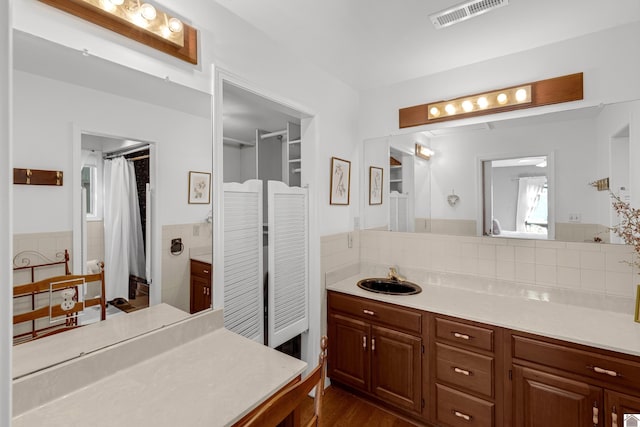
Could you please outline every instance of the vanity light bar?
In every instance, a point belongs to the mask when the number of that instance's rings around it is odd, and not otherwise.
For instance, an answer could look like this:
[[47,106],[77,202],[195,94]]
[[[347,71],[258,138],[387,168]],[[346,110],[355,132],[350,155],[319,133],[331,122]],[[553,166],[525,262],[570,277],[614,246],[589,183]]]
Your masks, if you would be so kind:
[[164,11],[159,7],[146,0],[39,0],[39,1],[129,38],[152,48],[193,64],[198,64],[198,30]]
[[484,115],[574,101],[583,100],[583,72],[527,83],[502,89],[489,91],[457,98],[447,101],[440,101],[412,106],[399,109],[399,128],[405,128],[476,116]]
[[152,34],[153,35],[180,47],[184,46],[183,24],[180,20],[160,10],[149,3],[138,0],[74,0],[97,9],[99,12],[106,13],[115,18],[126,23],[131,24]]
[[428,104],[428,119],[431,120],[446,116],[458,116],[483,110],[490,110],[498,108],[531,103],[531,85],[526,85],[495,91],[485,93],[477,95],[459,98],[451,100]]
[[433,150],[418,143],[415,143],[415,154],[416,156],[426,160],[429,160],[434,153]]

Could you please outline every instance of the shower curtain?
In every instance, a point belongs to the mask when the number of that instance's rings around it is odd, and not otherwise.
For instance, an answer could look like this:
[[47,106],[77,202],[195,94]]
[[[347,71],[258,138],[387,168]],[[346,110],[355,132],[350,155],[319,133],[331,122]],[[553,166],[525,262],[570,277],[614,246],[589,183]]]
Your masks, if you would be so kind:
[[105,237],[105,279],[107,302],[117,297],[128,298],[129,274],[145,278],[145,263],[144,248],[135,174],[133,163],[122,157],[111,159],[104,162],[104,187],[105,196],[104,215]]

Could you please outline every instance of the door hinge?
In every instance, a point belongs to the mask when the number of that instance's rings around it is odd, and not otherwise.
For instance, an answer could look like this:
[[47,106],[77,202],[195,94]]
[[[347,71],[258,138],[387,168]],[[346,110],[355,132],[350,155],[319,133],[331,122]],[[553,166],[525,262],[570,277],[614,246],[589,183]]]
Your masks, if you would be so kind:
[[513,377],[513,371],[511,370],[509,370],[509,375],[508,373],[509,377],[510,382],[511,381]]

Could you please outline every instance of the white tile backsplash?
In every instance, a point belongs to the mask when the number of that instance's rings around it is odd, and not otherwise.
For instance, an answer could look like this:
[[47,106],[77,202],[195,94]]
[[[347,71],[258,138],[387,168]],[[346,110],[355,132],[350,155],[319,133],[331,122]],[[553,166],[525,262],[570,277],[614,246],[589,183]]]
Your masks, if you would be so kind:
[[436,272],[462,274],[560,289],[588,291],[589,293],[628,298],[635,295],[636,284],[640,282],[636,269],[624,262],[632,259],[633,251],[629,246],[597,243],[567,242],[463,236],[454,236],[425,233],[394,233],[382,231],[361,231],[360,236],[360,262],[385,265],[398,265],[401,270],[420,268]]

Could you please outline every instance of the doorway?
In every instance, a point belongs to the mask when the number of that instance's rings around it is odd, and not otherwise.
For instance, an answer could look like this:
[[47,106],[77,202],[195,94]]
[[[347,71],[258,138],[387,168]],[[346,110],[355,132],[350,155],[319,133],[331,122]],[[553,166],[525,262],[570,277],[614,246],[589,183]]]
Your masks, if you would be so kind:
[[150,191],[152,182],[151,169],[151,156],[153,151],[149,143],[108,136],[81,133],[81,213],[82,220],[81,235],[82,271],[90,272],[104,266],[107,302],[121,312],[129,312],[148,307],[151,279],[151,214]]

